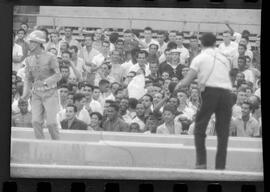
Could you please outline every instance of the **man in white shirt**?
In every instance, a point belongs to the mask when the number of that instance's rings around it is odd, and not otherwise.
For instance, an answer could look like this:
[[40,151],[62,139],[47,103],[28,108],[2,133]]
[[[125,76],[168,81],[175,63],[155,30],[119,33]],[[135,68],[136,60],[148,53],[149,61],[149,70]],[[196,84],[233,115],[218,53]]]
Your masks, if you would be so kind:
[[216,49],[216,36],[211,33],[205,33],[201,38],[202,49],[201,53],[192,60],[188,74],[176,86],[176,90],[188,85],[197,77],[199,86],[200,84],[202,104],[196,116],[194,133],[196,150],[196,169],[207,169],[206,156],[206,149],[205,145],[206,129],[211,116],[214,112],[216,116],[216,121],[215,126],[217,134],[218,143],[215,168],[225,170],[227,149],[229,133],[229,129],[232,113],[232,99],[231,92],[232,86],[229,73],[231,69],[229,60]]
[[[238,52],[238,44],[230,40],[232,39],[231,33],[230,31],[226,31],[224,32],[223,33],[223,42],[219,45],[219,49],[221,52],[222,53],[232,62],[235,57],[236,59]],[[237,68],[237,66],[232,66],[235,68]]]
[[60,42],[60,46],[62,42],[67,42],[69,45],[70,46],[74,45],[78,47],[79,50],[81,50],[81,44],[75,39],[74,39],[72,35],[73,35],[73,29],[70,27],[65,27],[64,32],[65,30],[65,34],[64,37]]
[[148,64],[146,59],[148,55],[148,53],[144,50],[142,50],[138,52],[137,63],[138,61],[138,63],[134,65],[130,68],[129,72],[133,71],[136,72],[140,69],[142,69],[144,72],[146,77],[147,76],[151,74],[151,72],[149,66],[149,62]]
[[71,60],[74,64],[75,68],[77,69],[80,74],[81,77],[83,77],[83,74],[85,70],[85,63],[83,59],[79,57],[78,56],[78,49],[77,47],[73,45],[74,46],[70,46],[69,49],[69,50],[71,54]]
[[167,43],[165,42],[166,36],[167,35],[163,32],[158,32],[157,36],[157,40],[159,44],[159,50],[158,50],[160,55],[162,55],[167,47]]
[[93,35],[87,34],[89,35],[86,35],[84,39],[85,43],[85,45],[82,49],[79,55],[79,57],[81,57],[84,61],[86,65],[90,67],[91,65],[92,59],[93,61],[94,56],[98,55],[100,52],[94,48],[92,47],[93,43]]
[[177,47],[180,51],[180,64],[185,65],[187,66],[188,64],[188,60],[190,56],[189,53],[188,49],[185,48],[183,44],[183,42],[184,38],[183,33],[177,33],[176,40]]
[[147,47],[145,47],[142,49],[148,50],[150,45],[151,44],[155,44],[159,46],[159,45],[158,41],[152,38],[153,29],[149,27],[146,27],[144,30],[144,37],[146,38],[142,39],[143,44],[144,42],[146,46]]
[[255,81],[255,77],[253,71],[247,66],[246,61],[246,57],[239,57],[238,60],[238,66],[239,72],[242,72],[245,76],[245,80],[253,83],[254,85]]
[[102,48],[100,54],[99,54],[94,57],[93,56],[92,65],[92,69],[97,68],[106,60],[104,59],[109,59],[110,49],[110,43],[107,41],[103,41],[102,44]]
[[123,66],[121,64],[121,60],[120,51],[116,50],[115,50],[111,52],[111,63],[110,61],[111,65],[111,70],[110,74],[115,80],[117,82],[121,84],[123,81],[125,74],[125,70]]
[[23,55],[23,50],[21,46],[15,43],[14,38],[15,38],[15,34],[13,34],[13,46],[12,57],[13,61],[12,70],[17,72],[22,66],[22,62],[21,64],[22,61]]
[[77,119],[78,119],[84,122],[88,125],[89,125],[91,120],[90,117],[89,113],[88,112],[85,107],[86,100],[85,95],[81,93],[76,93],[78,94],[75,94],[73,98],[74,104],[77,108],[77,113],[76,115]]

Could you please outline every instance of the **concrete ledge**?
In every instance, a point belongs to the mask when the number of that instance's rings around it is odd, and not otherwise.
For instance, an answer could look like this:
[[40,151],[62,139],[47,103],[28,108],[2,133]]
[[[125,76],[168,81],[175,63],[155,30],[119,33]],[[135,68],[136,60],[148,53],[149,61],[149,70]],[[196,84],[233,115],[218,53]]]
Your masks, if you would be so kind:
[[[171,136],[152,134],[131,133],[111,132],[92,132],[88,131],[66,130],[60,130],[60,136],[61,140],[68,141],[94,142],[103,141],[120,141],[148,143],[165,143],[178,144],[182,144],[186,146],[194,146],[194,139],[193,135],[185,135]],[[234,137],[229,137],[229,147],[234,148],[232,147],[243,148],[253,148],[262,149],[262,138]],[[31,128],[12,127],[11,138],[23,138],[34,139],[33,129]],[[216,147],[217,143],[216,136],[208,136],[206,140],[206,145]],[[50,139],[50,137],[47,129],[44,129],[44,132],[47,139]]]
[[[195,164],[195,150],[194,146],[186,146],[179,144],[142,143],[134,142],[101,141],[97,142],[59,141],[28,139],[18,139],[12,138],[11,149],[11,163],[45,164],[98,166],[134,167],[159,168],[193,169]],[[227,164],[227,170],[254,172],[263,172],[263,158],[261,149],[235,148],[228,147]],[[207,147],[207,165],[209,169],[214,169],[216,151],[216,147]]]
[[130,179],[141,180],[201,180],[224,181],[264,181],[263,173],[259,172],[247,172],[225,171],[206,170],[184,169],[147,168],[135,167],[120,167],[98,166],[78,166],[56,165],[46,164],[48,165],[30,164],[25,164],[11,163],[11,177],[22,178],[61,178],[84,179],[122,179],[126,180]]

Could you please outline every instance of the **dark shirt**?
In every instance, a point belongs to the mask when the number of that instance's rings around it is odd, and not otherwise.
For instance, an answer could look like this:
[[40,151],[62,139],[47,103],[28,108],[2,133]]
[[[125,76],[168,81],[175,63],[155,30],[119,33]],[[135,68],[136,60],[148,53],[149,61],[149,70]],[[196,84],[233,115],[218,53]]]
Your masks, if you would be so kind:
[[113,121],[108,119],[104,122],[103,127],[104,131],[108,131],[121,132],[129,132],[129,125],[119,117]]
[[32,116],[30,112],[25,113],[27,114],[22,114],[20,113],[13,116],[12,117],[12,126],[17,127],[32,127]]
[[159,67],[159,71],[161,75],[164,72],[168,72],[170,76],[170,77],[175,76],[177,76],[178,79],[182,79],[183,78],[182,73],[183,66],[184,67],[186,66],[179,64],[178,65],[175,69],[165,61],[166,62],[161,63]]
[[62,129],[78,130],[87,130],[87,124],[84,122],[76,118],[75,117],[73,121],[70,126],[69,128],[68,125],[68,120],[66,119],[65,118],[62,122],[61,120],[61,125]]

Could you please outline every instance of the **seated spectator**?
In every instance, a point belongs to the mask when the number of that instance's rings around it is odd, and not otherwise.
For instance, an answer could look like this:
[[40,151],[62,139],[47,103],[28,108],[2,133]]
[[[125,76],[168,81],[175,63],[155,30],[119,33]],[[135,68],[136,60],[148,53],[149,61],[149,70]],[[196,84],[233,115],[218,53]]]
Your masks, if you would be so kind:
[[146,120],[145,126],[145,130],[147,130],[143,133],[150,134],[155,134],[157,132],[157,128],[159,125],[159,121],[160,123],[158,116],[153,113],[154,114],[149,115]]
[[77,109],[78,108],[74,105],[71,104],[66,107],[66,118],[62,121],[61,122],[61,128],[63,129],[80,130],[87,130],[87,124],[84,122],[76,118]]
[[32,115],[30,111],[28,109],[28,102],[20,99],[18,102],[18,106],[20,111],[21,112],[17,114],[13,116],[12,117],[12,126],[15,127],[28,127],[28,128],[32,127]]
[[89,130],[98,131],[103,131],[103,128],[101,126],[102,118],[103,118],[101,114],[98,112],[92,112],[90,115],[91,120],[90,124],[88,128]]
[[237,104],[233,105],[232,110],[232,118],[237,118],[241,117],[241,107],[244,101],[245,102],[247,100],[246,89],[242,88],[239,88],[237,92],[237,96],[236,103]]
[[165,105],[163,109],[163,117],[164,123],[161,125],[157,127],[157,134],[181,134],[182,130],[182,126],[180,122],[177,120],[175,120],[176,108],[173,106],[169,105]]
[[144,117],[145,110],[144,105],[142,103],[138,103],[136,107],[136,116],[134,116],[131,122],[131,123],[135,122],[139,124],[140,128],[140,132],[144,132],[145,130],[145,115]]
[[134,122],[129,125],[130,132],[135,133],[139,133],[140,131],[140,127],[138,123]]
[[73,98],[74,105],[77,107],[76,113],[76,117],[80,120],[87,124],[88,125],[90,124],[91,120],[88,112],[85,108],[86,98],[84,94],[80,93],[76,93]]
[[119,106],[114,102],[109,105],[107,112],[107,120],[104,122],[103,127],[104,131],[122,132],[129,132],[129,125],[119,117]]
[[128,101],[128,108],[125,114],[123,115],[122,116],[125,122],[126,122],[130,124],[132,120],[136,117],[136,107],[138,103],[138,100],[134,98],[129,98]]
[[241,106],[242,112],[242,113],[241,117],[239,117],[232,121],[231,130],[231,134],[232,136],[245,137],[260,137],[260,127],[259,123],[255,118],[251,116],[252,104],[248,102],[243,102]]
[[119,114],[120,118],[122,118],[125,122],[130,123],[124,119],[125,115],[127,115],[127,111],[129,107],[129,99],[126,97],[124,97],[120,99],[119,106]]

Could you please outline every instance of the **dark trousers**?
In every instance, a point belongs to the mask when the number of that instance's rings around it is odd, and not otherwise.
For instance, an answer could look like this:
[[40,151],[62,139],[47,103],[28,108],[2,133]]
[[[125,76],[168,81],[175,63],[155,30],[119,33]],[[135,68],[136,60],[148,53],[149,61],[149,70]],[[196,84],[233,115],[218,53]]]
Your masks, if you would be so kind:
[[215,123],[215,128],[217,135],[217,147],[216,160],[215,169],[225,169],[226,161],[228,140],[229,134],[229,129],[232,113],[232,99],[231,92],[225,89],[217,88],[206,87],[204,91],[201,94],[202,99],[202,103],[200,108],[196,116],[195,123],[195,128],[194,132],[196,151],[196,167],[206,167],[207,163],[206,158],[206,148],[205,146],[206,130],[208,123],[212,114],[215,113],[216,122]]

